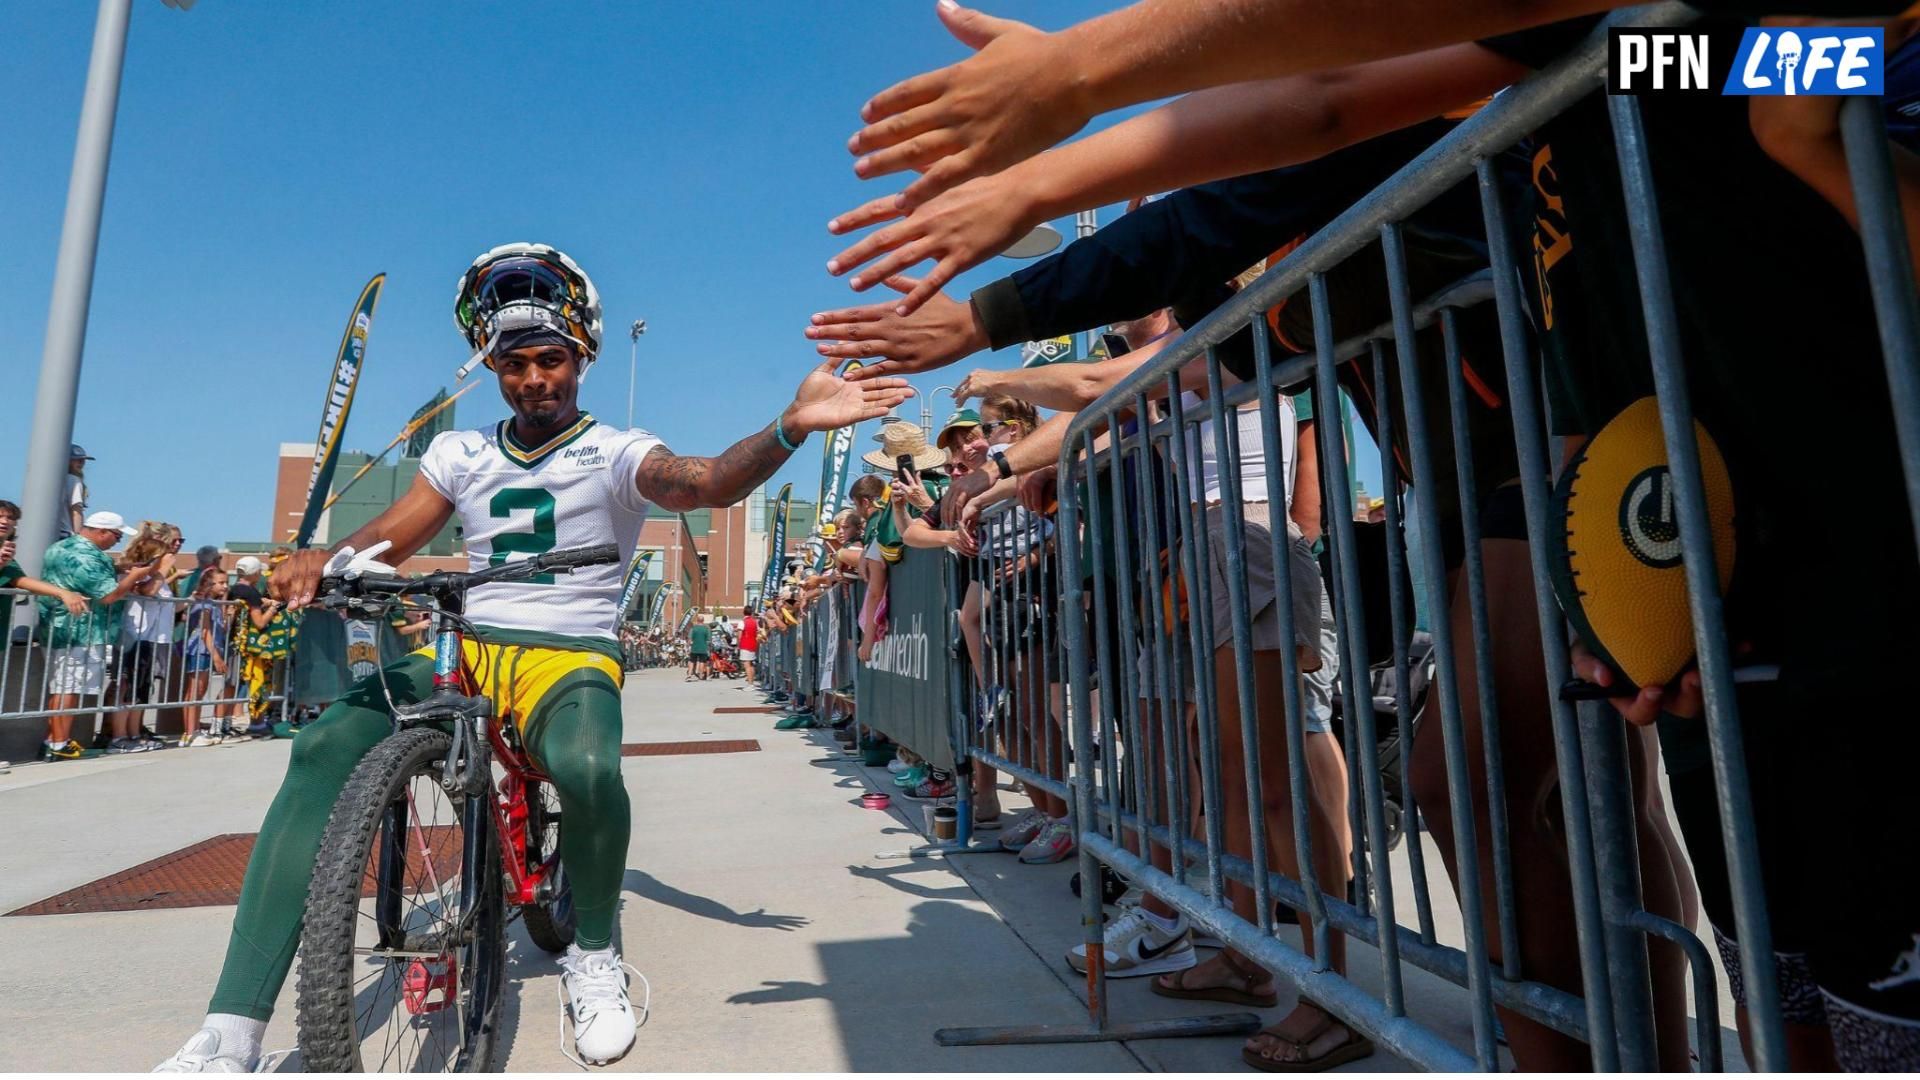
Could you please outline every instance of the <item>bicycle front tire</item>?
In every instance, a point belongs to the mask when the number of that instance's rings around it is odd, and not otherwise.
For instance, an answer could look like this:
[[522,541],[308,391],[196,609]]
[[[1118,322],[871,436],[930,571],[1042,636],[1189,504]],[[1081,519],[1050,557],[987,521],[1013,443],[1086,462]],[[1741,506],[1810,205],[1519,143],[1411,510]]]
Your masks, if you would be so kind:
[[[437,781],[452,740],[441,730],[415,727],[384,740],[363,758],[342,789],[323,835],[305,908],[297,996],[298,1041],[305,1071],[441,1071],[488,1072],[496,1070],[497,1012],[505,953],[505,916],[499,855],[484,803],[479,814],[464,814],[466,800],[447,800]],[[455,984],[437,988],[442,1005],[410,1006],[405,999],[409,978],[426,981],[452,970]],[[445,848],[456,840],[461,853],[478,843],[478,887],[468,888],[458,865],[446,865]],[[477,836],[431,835],[431,830],[449,827],[438,818],[478,820]],[[420,896],[432,880],[435,897],[399,913],[409,886]],[[398,868],[398,883],[381,867],[380,854]],[[387,890],[390,916],[381,915],[382,890]],[[450,873],[461,878],[455,889],[441,879]],[[384,921],[391,922],[392,940],[382,941]],[[434,805],[427,813],[416,805],[423,796]],[[418,961],[392,955],[397,951],[426,958]]]

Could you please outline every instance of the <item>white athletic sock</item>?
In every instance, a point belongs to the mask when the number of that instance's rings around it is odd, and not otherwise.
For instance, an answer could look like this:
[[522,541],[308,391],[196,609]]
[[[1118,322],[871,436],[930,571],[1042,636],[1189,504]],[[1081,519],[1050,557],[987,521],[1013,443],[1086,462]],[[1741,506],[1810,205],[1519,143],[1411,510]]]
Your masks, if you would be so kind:
[[206,1016],[202,1026],[220,1033],[223,1055],[243,1059],[250,1065],[257,1063],[262,1053],[262,1041],[268,1022],[234,1014],[221,1014],[214,1013]]

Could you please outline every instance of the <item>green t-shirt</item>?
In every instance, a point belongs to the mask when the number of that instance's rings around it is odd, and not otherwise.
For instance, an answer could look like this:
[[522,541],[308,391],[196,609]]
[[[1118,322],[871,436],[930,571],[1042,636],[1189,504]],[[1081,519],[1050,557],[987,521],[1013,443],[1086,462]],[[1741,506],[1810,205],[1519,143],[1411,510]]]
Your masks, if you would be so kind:
[[[0,648],[4,648],[11,640],[11,623],[17,598],[10,596],[0,597]],[[16,561],[10,561],[0,568],[0,588],[12,588],[25,574]]]
[[[903,541],[895,524],[890,503],[882,503],[869,518],[863,536],[863,542],[867,544],[878,544],[884,556],[884,561],[890,563],[898,562],[903,552]],[[936,505],[942,500],[950,482],[939,477],[922,476],[921,482]],[[909,505],[908,510],[909,516],[916,519],[922,516],[922,512]]]
[[[243,612],[237,617],[236,626],[242,630],[241,651],[270,660],[281,660],[289,658],[298,632],[298,623],[294,614],[282,608],[276,611],[265,628],[256,628],[251,621],[250,612]],[[267,592],[270,573],[261,578],[256,587],[263,597]]]
[[693,653],[707,653],[709,649],[711,628],[703,624],[699,624],[691,627],[689,631],[690,648]]
[[48,648],[118,643],[125,601],[103,606],[96,601],[117,588],[118,580],[110,557],[85,537],[75,534],[57,542],[47,550],[41,575],[48,583],[80,594],[96,602],[81,616],[73,616],[57,598],[37,597]]

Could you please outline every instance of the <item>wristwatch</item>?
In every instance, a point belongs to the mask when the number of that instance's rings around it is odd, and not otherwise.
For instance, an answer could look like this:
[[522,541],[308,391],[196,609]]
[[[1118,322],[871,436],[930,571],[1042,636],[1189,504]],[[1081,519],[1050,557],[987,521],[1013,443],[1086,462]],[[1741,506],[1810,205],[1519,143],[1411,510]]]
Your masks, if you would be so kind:
[[991,459],[995,464],[1000,474],[999,479],[1009,479],[1015,475],[1015,471],[1010,465],[1003,450],[996,449],[990,454]]

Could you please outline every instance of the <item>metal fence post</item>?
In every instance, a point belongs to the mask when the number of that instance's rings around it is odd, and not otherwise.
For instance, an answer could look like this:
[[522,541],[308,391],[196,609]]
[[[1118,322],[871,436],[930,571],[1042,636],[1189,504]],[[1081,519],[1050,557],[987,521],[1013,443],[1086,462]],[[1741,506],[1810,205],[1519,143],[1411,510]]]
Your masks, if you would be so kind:
[[1772,939],[1755,836],[1744,824],[1754,820],[1716,566],[1688,383],[1682,365],[1679,336],[1655,191],[1636,99],[1609,95],[1607,104],[1613,125],[1654,382],[1677,515],[1721,821],[1757,1068],[1784,1069],[1787,1063]]

